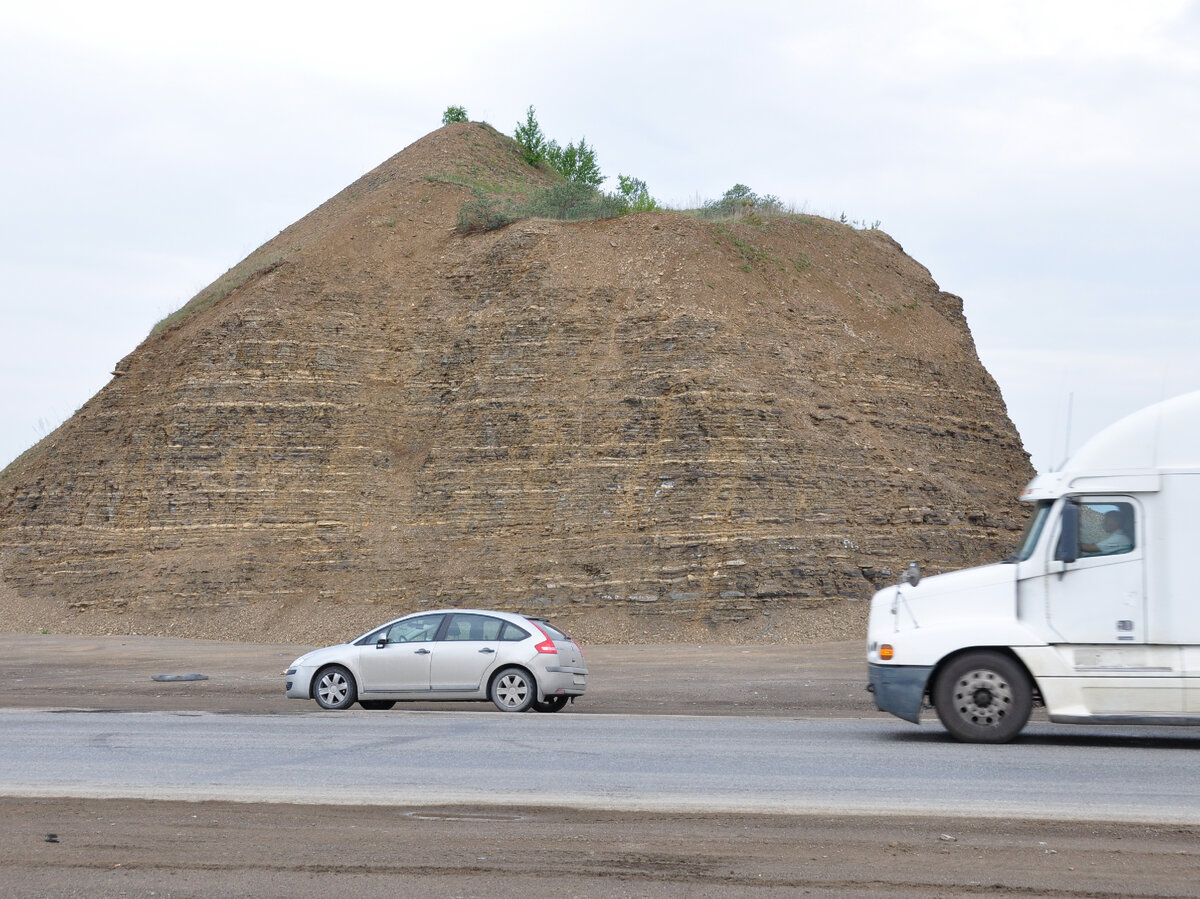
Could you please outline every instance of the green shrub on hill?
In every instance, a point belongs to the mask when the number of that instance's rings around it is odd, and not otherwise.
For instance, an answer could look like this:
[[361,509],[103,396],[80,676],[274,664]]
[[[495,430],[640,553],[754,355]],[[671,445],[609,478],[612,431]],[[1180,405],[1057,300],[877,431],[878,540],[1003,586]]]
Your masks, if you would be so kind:
[[[535,107],[530,105],[524,121],[517,124],[514,139],[524,162],[534,167],[549,169],[564,179],[538,191],[523,202],[501,201],[493,192],[478,184],[470,184],[474,196],[459,208],[455,230],[462,234],[492,230],[523,218],[541,218],[572,221],[611,218],[632,212],[649,211],[659,208],[643,180],[624,175],[618,176],[619,188],[616,193],[606,193],[598,189],[605,179],[599,168],[594,147],[588,145],[583,138],[564,147],[545,137],[537,120]],[[450,111],[461,107],[451,107],[443,118],[450,116]]]
[[537,167],[547,159],[547,142],[536,119],[535,109],[531,104],[527,111],[525,123],[518,123],[514,133],[514,137],[521,151],[522,157],[529,165]]
[[617,217],[628,210],[619,198],[604,193],[585,183],[569,180],[564,180],[536,194],[520,209],[526,216],[571,221]]
[[466,234],[494,230],[525,216],[513,213],[508,206],[503,206],[496,197],[475,188],[473,199],[463,204],[458,210],[455,230],[461,234]]
[[643,180],[622,174],[618,175],[619,190],[618,194],[627,206],[627,211],[634,212],[653,211],[659,209],[657,201],[649,194],[647,186]]
[[783,205],[779,198],[773,195],[760,196],[744,184],[738,183],[725,192],[720,200],[706,202],[699,211],[701,216],[707,218],[727,218],[742,215],[780,213],[784,211]]
[[585,139],[581,138],[577,147],[573,142],[562,149],[553,139],[547,144],[546,159],[558,172],[571,181],[597,188],[606,180],[599,169],[594,148],[588,146]]

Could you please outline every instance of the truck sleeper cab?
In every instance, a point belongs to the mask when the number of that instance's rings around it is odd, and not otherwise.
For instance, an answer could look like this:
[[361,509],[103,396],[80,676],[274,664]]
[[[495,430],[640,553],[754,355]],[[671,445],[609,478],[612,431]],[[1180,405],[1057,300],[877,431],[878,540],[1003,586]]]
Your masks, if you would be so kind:
[[871,602],[867,646],[869,685],[878,708],[918,724],[922,709],[930,704],[947,730],[960,741],[1007,742],[1023,729],[1035,704],[1043,704],[1052,723],[1200,725],[1200,605],[1188,565],[1200,542],[1200,391],[1143,409],[1094,436],[1058,471],[1036,476],[1021,497],[1035,505],[1019,547],[1004,562],[922,579],[912,566],[900,584],[877,592]]

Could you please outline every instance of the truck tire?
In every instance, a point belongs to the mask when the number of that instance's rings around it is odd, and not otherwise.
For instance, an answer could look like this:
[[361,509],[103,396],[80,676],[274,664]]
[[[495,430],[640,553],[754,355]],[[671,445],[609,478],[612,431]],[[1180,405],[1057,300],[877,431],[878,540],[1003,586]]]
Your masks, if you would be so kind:
[[1033,697],[1031,679],[1022,667],[1008,656],[994,651],[978,650],[965,653],[951,661],[940,673],[936,681],[932,698],[938,716],[946,730],[959,741],[975,743],[1005,743],[1015,738],[1027,722],[1032,709]]

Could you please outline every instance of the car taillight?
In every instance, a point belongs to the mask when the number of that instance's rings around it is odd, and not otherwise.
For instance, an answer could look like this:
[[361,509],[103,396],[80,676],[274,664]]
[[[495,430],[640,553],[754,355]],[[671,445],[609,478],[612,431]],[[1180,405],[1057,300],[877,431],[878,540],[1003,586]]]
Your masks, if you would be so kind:
[[557,654],[557,648],[553,640],[538,626],[535,623],[534,625],[546,640],[539,643],[535,646],[535,650],[540,653],[547,654]]

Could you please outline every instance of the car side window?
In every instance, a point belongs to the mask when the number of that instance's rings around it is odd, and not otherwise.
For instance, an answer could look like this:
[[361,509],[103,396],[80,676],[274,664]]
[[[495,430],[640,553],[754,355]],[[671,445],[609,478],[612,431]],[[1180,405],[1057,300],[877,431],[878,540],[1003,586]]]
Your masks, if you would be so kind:
[[433,640],[444,616],[440,615],[427,615],[406,619],[396,622],[387,629],[387,639],[389,643],[407,643],[428,642]]
[[456,614],[451,620],[443,639],[447,641],[483,641],[492,642],[498,639],[503,621],[489,616],[470,614]]
[[1132,503],[1116,501],[1088,501],[1079,503],[1079,557],[1089,557],[1125,554],[1135,549],[1136,529],[1135,513]]
[[501,641],[516,642],[526,639],[530,636],[525,630],[510,622],[504,622],[504,626],[501,635]]

